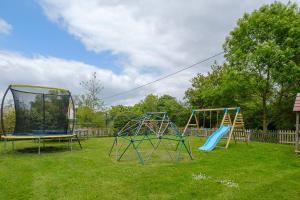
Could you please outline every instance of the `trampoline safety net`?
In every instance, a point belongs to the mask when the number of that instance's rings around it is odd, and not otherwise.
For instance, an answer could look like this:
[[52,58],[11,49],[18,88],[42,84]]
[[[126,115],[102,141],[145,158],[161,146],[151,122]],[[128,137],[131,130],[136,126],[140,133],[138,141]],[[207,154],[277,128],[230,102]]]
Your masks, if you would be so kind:
[[[13,134],[18,135],[39,135],[68,134],[72,129],[69,125],[69,111],[71,99],[71,95],[69,91],[61,89],[43,87],[23,86],[15,86],[13,85],[8,88],[8,92],[10,90],[12,94],[14,103],[16,120],[15,121],[15,128]],[[5,122],[2,127],[5,127]]]

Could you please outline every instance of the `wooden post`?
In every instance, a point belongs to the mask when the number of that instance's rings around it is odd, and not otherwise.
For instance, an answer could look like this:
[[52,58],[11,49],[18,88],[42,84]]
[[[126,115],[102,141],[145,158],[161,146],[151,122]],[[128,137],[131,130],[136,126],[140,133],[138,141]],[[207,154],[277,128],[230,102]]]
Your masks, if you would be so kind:
[[233,123],[232,122],[232,126],[230,132],[228,136],[227,142],[225,148],[227,149],[229,145],[232,135],[235,141],[236,141],[235,135],[234,135],[235,133],[234,132],[236,128],[240,128],[244,130],[245,126],[244,128],[244,123],[243,116],[240,110],[240,108],[237,108]]
[[192,111],[192,113],[186,125],[182,134],[183,135],[184,135],[189,125],[191,120],[192,120],[192,118],[194,115],[194,111]]
[[236,121],[238,114],[238,112],[236,112],[236,113],[233,124],[232,125],[230,132],[228,136],[228,137],[225,147],[227,149],[229,145],[231,138],[232,135],[235,127]]
[[296,153],[300,153],[299,148],[299,127],[300,129],[299,125],[300,127],[299,116],[299,112],[297,112],[296,115],[296,136],[295,151]]

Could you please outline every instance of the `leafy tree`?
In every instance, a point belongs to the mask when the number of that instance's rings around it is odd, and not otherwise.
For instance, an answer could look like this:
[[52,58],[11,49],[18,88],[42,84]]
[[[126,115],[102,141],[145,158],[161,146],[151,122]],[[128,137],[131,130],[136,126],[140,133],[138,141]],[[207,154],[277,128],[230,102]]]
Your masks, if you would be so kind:
[[137,117],[139,116],[132,112],[122,112],[115,116],[113,120],[114,120],[113,126],[114,130],[114,133],[117,133],[128,121]]
[[76,101],[79,106],[86,106],[90,108],[95,111],[96,110],[103,110],[104,103],[100,96],[103,89],[103,87],[100,80],[97,77],[97,76],[96,72],[94,72],[91,79],[87,81],[83,81],[79,84],[85,89],[86,92],[87,93],[76,97]]
[[95,111],[93,110],[89,107],[85,106],[82,106],[77,109],[77,124],[78,126],[87,127],[105,127],[106,120],[105,117],[105,113],[99,111]]
[[[247,95],[253,98],[259,99],[262,116],[262,125],[264,130],[267,130],[268,125],[271,121],[270,116],[272,112],[272,107],[280,102],[280,104],[284,103],[284,98],[293,99],[295,95],[295,87],[299,86],[300,82],[300,55],[300,14],[297,5],[289,3],[286,5],[280,2],[276,2],[270,5],[264,5],[259,9],[250,14],[245,14],[242,18],[238,20],[237,26],[228,36],[224,45],[226,59],[232,69],[242,72],[249,79],[248,83],[253,90]],[[290,112],[292,108],[290,106],[287,108],[280,108]],[[286,104],[291,105],[291,103]]]
[[199,74],[191,80],[193,86],[185,92],[185,98],[192,106],[196,107],[207,108],[212,107],[216,107],[235,106],[243,104],[245,100],[249,100],[249,98],[245,98],[250,89],[248,85],[248,79],[242,74],[237,71],[230,68],[226,64],[220,65],[216,64],[212,66],[212,71],[207,74],[208,75]]
[[127,121],[131,119],[142,115],[147,112],[167,112],[173,122],[174,122],[179,126],[184,126],[188,119],[190,112],[187,108],[184,107],[182,103],[178,102],[174,97],[168,95],[164,95],[160,97],[151,94],[146,97],[142,100],[136,104],[132,106],[126,106],[122,105],[112,106],[108,113],[113,120],[113,125],[116,131],[123,127],[127,122]]
[[113,122],[114,133],[115,132],[116,132],[122,128],[129,120],[134,118],[142,114],[133,106],[130,106],[118,105],[116,106],[112,106],[110,110],[109,111],[109,115]]
[[134,106],[135,108],[135,110],[142,112],[140,113],[151,112],[157,112],[158,110],[157,106],[158,100],[158,96],[151,94],[147,96],[146,97],[146,98]]
[[185,126],[185,125],[190,114],[190,111],[186,108],[179,102],[176,99],[176,98],[169,95],[164,95],[158,98],[157,107],[158,111],[163,112],[167,112],[171,120],[178,126]]
[[[4,110],[3,116],[4,128],[5,133],[12,133],[14,131],[15,125],[15,110],[12,104],[11,104],[4,106],[3,110]],[[0,122],[0,133],[2,133],[2,125]]]
[[[244,74],[232,69],[227,65],[218,65],[216,64],[212,66],[212,70],[207,75],[199,74],[192,79],[192,87],[187,90],[185,94],[185,98],[193,108],[213,108],[234,107],[238,106],[242,108],[244,116],[244,118],[250,122],[246,124],[248,127],[255,128],[259,126],[257,122],[257,117],[258,103],[256,99],[248,95],[252,89],[249,84],[249,79]],[[212,120],[215,121],[214,117]]]

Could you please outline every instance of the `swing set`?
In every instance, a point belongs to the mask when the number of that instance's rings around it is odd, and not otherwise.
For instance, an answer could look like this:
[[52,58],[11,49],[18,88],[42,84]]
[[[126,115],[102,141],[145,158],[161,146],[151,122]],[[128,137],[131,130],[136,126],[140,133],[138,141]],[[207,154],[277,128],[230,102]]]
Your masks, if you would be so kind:
[[[216,142],[218,142],[223,136],[228,135],[227,140],[225,147],[227,149],[229,145],[232,138],[233,138],[236,143],[236,140],[242,140],[248,142],[249,140],[245,130],[244,122],[240,107],[231,107],[229,108],[219,108],[201,109],[197,109],[193,110],[187,123],[184,129],[183,134],[186,134],[189,128],[195,128],[199,132],[204,129],[205,129],[206,123],[206,114],[208,111],[209,115],[209,121],[210,129],[212,129],[213,118],[212,117],[213,113],[216,113],[217,118],[214,122],[215,127],[220,124],[220,128],[214,132],[212,133],[210,137],[213,136],[217,135],[219,137],[215,138]],[[235,116],[233,122],[231,119],[229,111],[235,111]],[[219,131],[223,126],[227,126],[228,127],[223,134]],[[223,117],[221,123],[219,123],[219,116],[220,112],[223,112]],[[202,117],[202,128],[200,124],[201,119],[201,115]],[[215,146],[213,144],[211,148],[212,150]]]

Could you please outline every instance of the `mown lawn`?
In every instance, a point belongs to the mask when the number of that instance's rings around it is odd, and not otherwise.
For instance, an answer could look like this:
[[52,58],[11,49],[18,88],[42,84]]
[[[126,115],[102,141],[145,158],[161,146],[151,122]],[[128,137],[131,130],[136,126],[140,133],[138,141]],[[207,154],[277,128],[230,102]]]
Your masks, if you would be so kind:
[[[113,156],[109,158],[107,154],[114,138],[100,138],[98,139],[90,139],[83,142],[84,149],[80,151],[74,142],[73,152],[60,148],[66,146],[59,143],[49,143],[45,146],[54,146],[58,148],[53,151],[45,151],[40,155],[26,151],[19,151],[3,154],[1,147],[0,170],[0,200],[23,199],[106,199],[240,199],[300,199],[300,157],[294,155],[292,146],[251,142],[248,146],[244,143],[232,144],[227,151],[219,148],[209,153],[197,152],[196,148],[205,140],[197,138],[192,138],[192,143],[194,160],[183,159],[180,163],[175,163],[166,157],[164,151],[158,151],[150,161],[144,166],[139,164],[134,154],[130,153],[120,162],[115,161]],[[33,147],[37,145],[29,141],[15,143],[18,150],[26,147]]]

